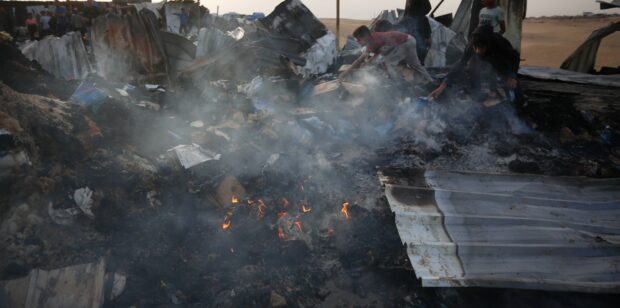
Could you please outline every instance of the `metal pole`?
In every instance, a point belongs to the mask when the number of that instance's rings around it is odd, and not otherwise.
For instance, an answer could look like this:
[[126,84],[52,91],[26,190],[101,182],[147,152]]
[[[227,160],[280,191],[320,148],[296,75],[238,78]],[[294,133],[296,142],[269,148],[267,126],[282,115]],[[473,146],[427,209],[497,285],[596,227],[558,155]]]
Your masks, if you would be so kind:
[[432,12],[430,14],[431,17],[434,17],[435,12],[436,12],[441,5],[442,5],[445,0],[441,0],[436,6]]
[[337,47],[339,50],[340,46],[340,0],[336,0],[336,7],[337,5],[336,12],[336,37]]

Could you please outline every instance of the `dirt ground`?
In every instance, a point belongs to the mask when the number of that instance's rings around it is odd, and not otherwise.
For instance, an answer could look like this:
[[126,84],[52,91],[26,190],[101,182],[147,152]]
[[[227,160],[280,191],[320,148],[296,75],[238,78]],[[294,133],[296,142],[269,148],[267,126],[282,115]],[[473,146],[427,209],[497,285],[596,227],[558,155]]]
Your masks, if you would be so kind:
[[[610,23],[620,21],[620,16],[601,18],[597,17],[589,18],[578,17],[570,18],[546,18],[526,19],[524,27],[523,46],[522,57],[524,65],[531,65],[557,67],[589,36],[591,32]],[[620,63],[620,33],[615,33],[608,37],[602,42],[596,64],[597,68],[604,66],[619,67]],[[345,19],[341,21],[341,45],[346,40],[346,36],[350,34],[360,25],[367,24],[371,21]],[[321,19],[331,31],[335,31],[335,19]]]

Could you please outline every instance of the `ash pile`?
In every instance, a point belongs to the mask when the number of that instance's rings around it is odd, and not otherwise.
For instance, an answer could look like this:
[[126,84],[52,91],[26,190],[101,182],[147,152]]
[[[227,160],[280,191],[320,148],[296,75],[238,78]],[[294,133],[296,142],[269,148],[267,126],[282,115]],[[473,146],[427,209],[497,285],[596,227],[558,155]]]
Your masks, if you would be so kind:
[[[503,296],[516,295],[524,305],[543,300],[561,303],[568,296],[578,303],[607,301],[606,296],[583,299],[578,295],[508,290],[447,291],[422,288],[415,276],[377,179],[377,166],[395,168],[428,168],[617,178],[620,172],[618,107],[612,103],[618,88],[573,84],[522,77],[526,98],[518,103],[479,104],[457,86],[436,103],[424,98],[437,84],[413,85],[409,68],[403,66],[397,77],[385,74],[381,65],[368,66],[344,80],[338,78],[340,66],[352,62],[360,47],[353,40],[340,52],[335,37],[300,1],[288,0],[278,5],[270,15],[256,19],[232,15],[202,19],[197,3],[175,3],[131,6],[94,19],[85,45],[74,33],[19,46],[11,36],[2,34],[0,45],[0,212],[3,248],[0,257],[1,302],[20,307],[46,299],[74,306],[77,299],[65,295],[80,289],[80,304],[111,307],[194,306],[427,306],[501,303]],[[188,28],[178,28],[174,19],[181,10],[189,12]],[[76,281],[73,289],[55,284],[52,275]],[[49,292],[25,288],[24,281],[47,285]],[[446,69],[428,70],[437,79],[445,75]],[[69,48],[54,47],[62,39]]]

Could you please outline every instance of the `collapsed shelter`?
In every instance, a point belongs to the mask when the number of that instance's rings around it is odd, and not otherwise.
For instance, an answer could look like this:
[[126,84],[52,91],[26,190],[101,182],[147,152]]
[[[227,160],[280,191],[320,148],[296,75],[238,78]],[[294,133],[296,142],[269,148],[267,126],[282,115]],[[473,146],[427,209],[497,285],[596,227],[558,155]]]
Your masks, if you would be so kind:
[[[19,46],[11,36],[0,35],[0,232],[3,247],[0,257],[0,304],[34,307],[51,306],[97,307],[108,306],[294,306],[530,306],[539,304],[613,307],[618,298],[620,247],[617,240],[619,227],[620,109],[617,103],[618,77],[548,68],[522,67],[519,78],[526,98],[517,104],[499,100],[491,104],[479,104],[458,84],[436,103],[424,99],[430,89],[409,83],[407,66],[399,78],[387,78],[378,64],[357,72],[348,80],[337,79],[339,67],[352,62],[362,47],[350,40],[340,51],[335,36],[300,0],[285,0],[262,19],[234,15],[213,16],[212,26],[202,27],[197,3],[135,4],[123,7],[122,13],[98,16],[92,24],[90,45],[83,44],[76,32]],[[453,58],[464,49],[476,4],[466,0],[448,25],[430,18],[435,44],[427,59],[430,73],[437,79],[444,77]],[[526,1],[507,1],[511,39],[519,41]],[[180,6],[188,8],[193,31],[180,35],[174,17]]]

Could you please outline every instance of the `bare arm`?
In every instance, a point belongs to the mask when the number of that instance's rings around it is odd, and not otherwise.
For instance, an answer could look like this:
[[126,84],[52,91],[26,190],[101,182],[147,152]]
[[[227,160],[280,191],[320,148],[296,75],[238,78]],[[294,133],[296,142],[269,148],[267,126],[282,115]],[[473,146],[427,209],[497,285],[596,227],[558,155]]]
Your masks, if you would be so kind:
[[368,55],[368,53],[367,52],[363,52],[362,55],[355,60],[350,67],[341,74],[341,77],[344,77],[350,74],[352,71],[353,70],[358,68],[361,67]]
[[499,22],[500,28],[500,32],[499,34],[503,35],[506,31],[506,25],[505,20],[504,22],[503,20]]

